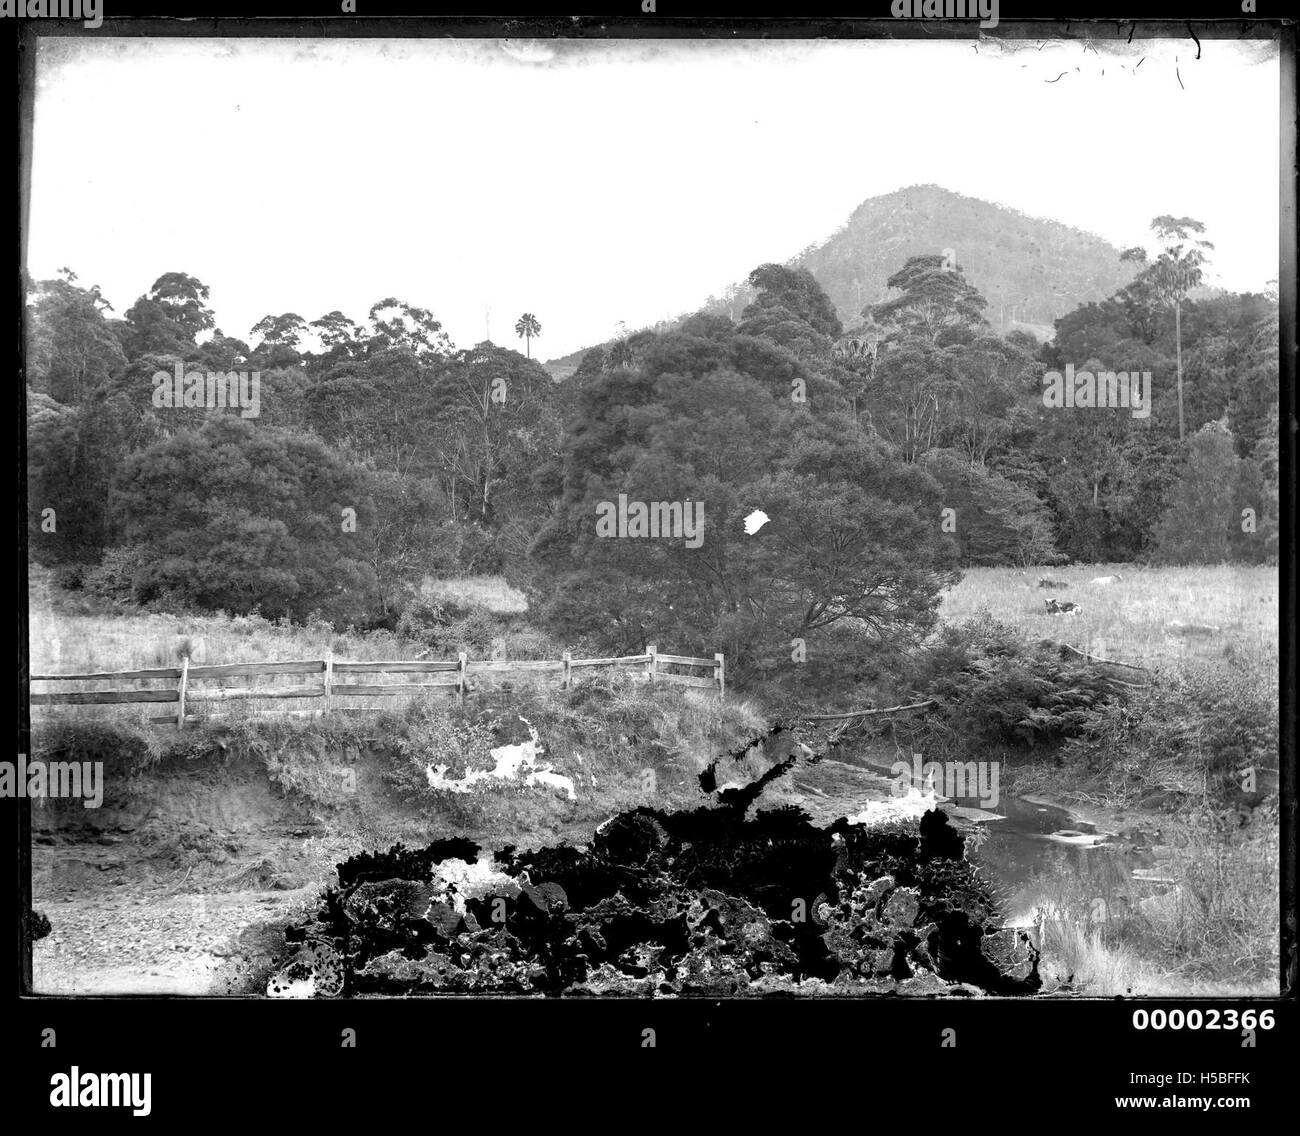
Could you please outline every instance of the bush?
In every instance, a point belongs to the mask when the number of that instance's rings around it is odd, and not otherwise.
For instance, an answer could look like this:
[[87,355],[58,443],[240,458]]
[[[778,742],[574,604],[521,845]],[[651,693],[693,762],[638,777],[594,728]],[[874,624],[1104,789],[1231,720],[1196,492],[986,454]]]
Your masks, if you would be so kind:
[[1043,745],[1054,745],[1081,734],[1097,708],[1118,700],[1123,688],[1089,661],[1070,657],[1057,644],[1025,642],[1019,630],[982,612],[974,618],[942,629],[936,641],[914,654],[907,664],[905,697],[910,701],[932,699],[940,705],[916,728],[915,742],[927,753],[962,753],[988,746],[1020,749]]
[[137,583],[144,565],[144,554],[138,547],[128,545],[106,549],[99,564],[84,571],[82,578],[82,587],[87,594],[96,598],[116,603],[132,603],[137,597]]
[[430,787],[426,770],[430,767],[445,766],[448,779],[462,779],[469,770],[493,767],[490,751],[495,743],[493,723],[486,713],[473,717],[461,708],[448,709],[438,708],[428,703],[412,703],[397,729],[390,732],[389,767],[383,775],[386,781],[404,793],[441,798],[448,792]]
[[448,618],[445,605],[436,599],[421,598],[408,603],[401,612],[394,629],[397,635],[415,641],[434,645],[442,635],[447,624]]
[[1151,932],[1163,954],[1176,959],[1189,976],[1229,974],[1237,980],[1272,978],[1277,975],[1279,942],[1277,921],[1279,885],[1278,812],[1273,806],[1258,811],[1245,833],[1225,837],[1211,827],[1194,829],[1185,847],[1176,849],[1170,868],[1178,883],[1169,903],[1154,905],[1148,917]]
[[69,592],[81,590],[84,586],[86,573],[94,566],[76,563],[58,565],[52,572],[52,581],[55,586]]
[[1161,676],[1158,684],[1136,692],[1126,706],[1107,705],[1087,714],[1081,735],[1066,747],[1063,757],[1106,772],[1111,796],[1121,804],[1156,790],[1206,797],[1220,807],[1250,797],[1254,805],[1264,793],[1247,794],[1243,788],[1244,770],[1254,770],[1256,786],[1276,784],[1279,749],[1276,691],[1267,680],[1241,671],[1201,668],[1173,676]]
[[[146,740],[132,731],[105,721],[87,720],[54,721],[33,731],[32,759],[47,763],[102,763],[102,773],[99,782],[103,795],[103,804],[118,803],[128,794],[125,786],[154,764],[154,757]],[[59,810],[75,810],[75,815],[82,816],[82,801],[51,797],[46,803]]]

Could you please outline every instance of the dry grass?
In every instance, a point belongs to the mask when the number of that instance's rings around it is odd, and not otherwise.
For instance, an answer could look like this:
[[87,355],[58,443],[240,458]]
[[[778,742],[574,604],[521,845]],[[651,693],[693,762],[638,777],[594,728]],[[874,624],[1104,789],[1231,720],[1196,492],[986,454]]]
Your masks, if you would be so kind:
[[[207,656],[198,660],[208,664],[320,658],[332,646],[336,655],[354,660],[415,658],[424,645],[383,631],[337,633],[325,621],[299,625],[252,616],[182,616],[138,611],[81,613],[55,602],[47,574],[34,570],[30,595],[30,660],[33,673],[102,671],[175,666],[182,639],[203,640]],[[424,586],[429,596],[449,599],[468,608],[503,613],[526,611],[524,596],[495,575],[426,581]]]
[[[958,622],[986,608],[995,619],[1022,627],[1029,636],[1054,638],[1099,657],[1146,665],[1182,667],[1191,662],[1206,661],[1276,671],[1278,654],[1278,611],[1279,577],[1277,568],[1234,565],[1147,569],[1136,565],[1077,565],[1064,568],[1029,568],[1022,573],[1010,568],[969,568],[961,581],[944,595],[941,616],[947,622]],[[1173,620],[1218,626],[1218,634],[1202,636],[1179,635],[1168,630]],[[1048,598],[1079,603],[1083,611],[1077,616],[1047,615],[1043,601]],[[1039,575],[1066,582],[1070,586],[1060,591],[1038,588]],[[1090,579],[1117,573],[1124,579],[1109,586],[1092,585]]]
[[1072,977],[1074,988],[1087,995],[1102,997],[1126,996],[1139,997],[1275,997],[1279,991],[1277,979],[1227,980],[1216,978],[1192,979],[1165,969],[1153,957],[1129,945],[1109,943],[1100,930],[1080,924],[1055,923],[1044,936],[1042,971],[1049,986]]
[[1279,993],[1279,912],[1278,814],[1275,807],[1258,810],[1249,827],[1236,832],[1211,822],[1186,828],[1162,868],[1170,882],[1162,887],[1133,880],[1122,863],[1094,860],[1090,869],[1060,863],[1032,881],[1034,922],[1040,929],[1044,976],[1050,982],[1072,980],[1075,988],[1092,995],[1271,996]]
[[[191,663],[214,664],[323,659],[330,649],[337,658],[355,661],[416,658],[422,646],[386,633],[337,633],[326,623],[297,627],[252,616],[178,616],[138,612],[118,614],[80,614],[33,606],[30,612],[30,673],[94,673],[179,666],[180,652],[188,644],[196,649]],[[144,726],[148,718],[175,712],[174,702],[101,706],[33,708],[34,726],[51,714],[62,720],[101,718]],[[224,704],[197,702],[188,707],[192,713],[242,716],[260,711],[320,709],[319,699],[252,699]],[[96,680],[87,682],[36,683],[39,690],[142,689],[167,687],[170,680]],[[203,682],[203,690],[233,687],[298,685],[312,680],[312,676],[264,676]]]
[[[1278,993],[1278,860],[1276,815],[1261,810],[1247,832],[1192,831],[1165,868],[1176,882],[1160,902],[1129,907],[1118,922],[1093,923],[1091,912],[1099,894],[1097,884],[1071,871],[1045,882],[1038,903],[1044,918],[1044,974],[1050,980],[1073,978],[1073,988],[1097,996],[1270,996]],[[1130,563],[1033,569],[971,569],[944,597],[941,617],[955,623],[986,609],[993,618],[1021,629],[1028,638],[1053,638],[1094,656],[1147,666],[1165,673],[1156,682],[1204,680],[1275,687],[1279,663],[1279,576],[1276,567],[1220,566],[1145,568]],[[1191,802],[1202,792],[1202,781],[1158,745],[1143,745],[1113,771],[1122,789],[1158,787],[1186,792]],[[1072,781],[1072,771],[1046,765],[1017,781],[1017,793],[1033,788],[1059,796]],[[1043,603],[1049,597],[1082,605],[1078,616],[1048,616]],[[1170,628],[1173,621],[1218,627],[1214,634],[1185,635]],[[1067,583],[1066,589],[1038,588],[1040,575]],[[1105,587],[1090,583],[1093,577],[1120,575],[1123,579]],[[1188,722],[1195,724],[1200,707],[1188,707]]]
[[[30,670],[32,674],[89,673],[177,667],[184,651],[191,651],[191,665],[322,659],[331,650],[336,660],[359,661],[425,659],[454,661],[455,649],[431,650],[427,642],[387,631],[337,632],[324,620],[297,625],[255,616],[175,615],[134,610],[109,611],[60,594],[50,587],[48,572],[33,572],[30,596]],[[504,613],[526,610],[525,598],[498,576],[480,576],[425,582],[429,596],[450,599],[473,612]],[[93,706],[33,707],[34,726],[46,721],[108,720],[142,729],[153,728],[147,719],[176,713],[175,702]],[[188,713],[215,718],[235,718],[283,712],[316,713],[323,709],[320,698],[283,699],[251,698],[225,703],[200,701],[187,704]],[[527,630],[495,642],[491,657],[559,660],[562,648]],[[315,675],[241,677],[195,682],[190,691],[230,688],[274,688],[320,682]],[[411,697],[340,697],[334,706],[359,711],[400,711],[411,702],[426,697],[449,702],[452,693],[413,691]],[[68,692],[80,690],[174,688],[174,680],[102,680],[34,684],[35,690]],[[559,675],[515,672],[505,675],[474,674],[470,680],[478,690],[508,684],[517,688],[556,686]],[[350,677],[348,681],[412,685],[453,676],[398,673]]]
[[421,588],[421,593],[425,598],[448,600],[466,607],[477,608],[500,614],[513,614],[527,611],[528,605],[523,593],[507,584],[503,577],[490,575],[482,575],[439,580],[427,578]]

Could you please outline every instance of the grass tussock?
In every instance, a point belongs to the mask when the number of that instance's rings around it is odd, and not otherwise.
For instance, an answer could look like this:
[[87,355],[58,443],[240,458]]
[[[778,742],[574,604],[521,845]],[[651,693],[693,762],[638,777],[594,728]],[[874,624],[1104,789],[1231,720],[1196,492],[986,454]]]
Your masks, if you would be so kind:
[[1260,810],[1249,827],[1234,832],[1211,824],[1192,828],[1164,868],[1171,882],[1155,892],[1142,893],[1130,882],[1104,887],[1062,867],[1037,879],[1035,921],[1041,932],[1045,974],[1090,995],[1275,995],[1279,989],[1278,836],[1276,808]]
[[1126,807],[1162,794],[1168,802],[1204,803],[1220,808],[1244,804],[1253,808],[1277,792],[1279,763],[1279,727],[1276,688],[1271,677],[1253,672],[1226,671],[1202,664],[1136,691],[1124,704],[1107,704],[1090,715],[1082,735],[1067,742],[1061,752],[1062,763],[1083,769],[1095,779],[1094,796],[1110,807]]

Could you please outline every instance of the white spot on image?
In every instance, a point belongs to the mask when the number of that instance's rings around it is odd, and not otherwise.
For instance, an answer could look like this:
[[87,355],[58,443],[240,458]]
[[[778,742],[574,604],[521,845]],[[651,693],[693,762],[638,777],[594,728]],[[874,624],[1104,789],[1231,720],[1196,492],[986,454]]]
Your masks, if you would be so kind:
[[863,811],[856,815],[847,818],[848,824],[872,827],[900,820],[916,819],[935,808],[944,798],[935,792],[932,784],[928,783],[923,791],[911,785],[904,795],[891,797],[883,800],[866,802]]
[[430,787],[461,793],[468,793],[474,783],[489,778],[508,780],[516,779],[524,768],[530,771],[524,782],[529,786],[542,784],[563,790],[571,801],[577,798],[571,777],[554,773],[551,765],[536,767],[536,757],[543,752],[536,729],[526,720],[520,717],[530,731],[530,739],[524,743],[493,748],[490,752],[496,764],[492,770],[469,770],[460,780],[447,778],[448,765],[426,766],[426,776]]
[[770,519],[764,511],[756,509],[744,518],[744,528],[747,535],[752,535],[758,532]]

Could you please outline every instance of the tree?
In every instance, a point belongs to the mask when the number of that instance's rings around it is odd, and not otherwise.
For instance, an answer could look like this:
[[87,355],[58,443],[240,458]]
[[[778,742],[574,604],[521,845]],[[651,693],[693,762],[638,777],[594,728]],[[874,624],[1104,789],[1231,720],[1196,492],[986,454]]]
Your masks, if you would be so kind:
[[950,265],[944,257],[935,253],[909,257],[903,268],[886,279],[887,287],[901,291],[900,295],[868,307],[863,314],[879,324],[897,328],[894,338],[917,338],[932,347],[973,338],[987,326],[982,314],[987,302],[967,280],[960,265]]
[[542,329],[534,314],[525,312],[515,324],[515,330],[518,337],[526,338],[526,357],[531,358],[531,337],[540,337]]
[[1166,499],[1164,511],[1153,531],[1154,557],[1160,562],[1173,564],[1220,563],[1228,559],[1229,544],[1236,520],[1234,509],[1242,462],[1236,455],[1232,437],[1221,423],[1208,423],[1192,436],[1182,468]]
[[[1195,236],[1205,232],[1205,226],[1194,218],[1163,215],[1153,219],[1151,226],[1163,248],[1156,261],[1142,272],[1131,287],[1137,295],[1147,291],[1163,307],[1172,308],[1175,318],[1176,374],[1177,388],[1179,435],[1180,443],[1185,437],[1182,349],[1182,311],[1188,292],[1203,281],[1203,267],[1207,261],[1206,252],[1213,249],[1213,244]],[[1127,249],[1121,256],[1122,260],[1145,261],[1145,252],[1140,248]]]
[[1012,412],[1038,371],[1037,365],[1020,344],[993,336],[982,336],[968,347],[948,353],[950,370],[954,378],[951,400],[951,411],[942,433],[944,442],[962,452],[971,466],[986,466],[993,450],[1004,443],[1011,427]]
[[858,421],[860,401],[873,386],[881,345],[896,329],[876,323],[873,319],[868,318],[846,333],[834,346],[832,356],[838,380],[850,398],[854,420]]
[[756,291],[754,299],[743,311],[738,329],[742,334],[765,338],[806,359],[827,355],[843,329],[833,305],[810,271],[769,263],[758,267],[749,275],[748,282]]
[[103,313],[113,310],[96,287],[84,289],[76,285],[76,273],[63,268],[61,278],[37,282],[28,312],[28,380],[32,387],[65,404],[78,405],[126,363],[126,358]]
[[633,354],[627,338],[614,341],[611,345],[608,353],[607,364],[610,368],[616,368],[629,366],[633,365]]
[[[1039,400],[1028,441],[1044,475],[1035,489],[1051,505],[1060,549],[1078,561],[1125,561],[1139,556],[1177,460],[1175,439],[1154,427],[1155,416],[1145,420],[1132,419],[1128,409],[1098,407],[1067,411],[1044,408]],[[1096,373],[1103,365],[1090,358],[1080,369]]]
[[266,615],[304,617],[317,609],[337,620],[359,620],[373,610],[375,591],[374,573],[366,566],[365,536],[375,517],[362,472],[338,459],[320,440],[270,428],[228,414],[209,418],[197,429],[181,430],[128,457],[114,482],[112,500],[119,538],[142,553],[135,591],[140,599],[176,597],[206,609],[248,614],[257,607]]
[[358,326],[339,311],[335,310],[322,316],[309,325],[315,332],[325,352],[312,361],[313,370],[323,371],[345,360],[356,357],[361,351],[361,332]]
[[364,559],[375,579],[379,617],[386,619],[398,612],[415,596],[426,575],[455,568],[447,555],[445,534],[441,527],[447,516],[447,502],[435,484],[430,481],[405,476],[389,471],[367,471],[367,495],[374,503],[370,522],[358,528],[357,534]]
[[964,455],[950,450],[934,450],[925,456],[924,467],[940,484],[945,507],[953,509],[955,526],[950,536],[957,548],[962,566],[1030,565],[1050,563],[1055,553],[1052,529],[1046,506],[1032,493],[982,466],[971,464]]
[[372,356],[338,363],[305,391],[305,418],[322,438],[347,450],[354,460],[412,476],[431,476],[437,468],[438,456],[429,443],[434,414],[432,401],[437,369],[447,363],[437,358],[422,358],[410,349],[394,347]]
[[[202,370],[226,371],[246,369],[249,365],[251,352],[247,343],[234,337],[224,335],[220,328],[216,328],[211,338],[199,346],[195,361]],[[290,356],[296,361],[297,355],[288,348],[280,348],[279,351],[289,351]]]
[[[790,640],[804,638],[813,657],[846,628],[857,651],[909,639],[931,625],[952,554],[939,533],[939,486],[919,467],[898,462],[881,442],[853,425],[843,397],[792,402],[789,377],[812,377],[803,362],[777,344],[720,320],[705,319],[644,342],[635,368],[589,375],[577,392],[563,448],[563,496],[550,523],[533,545],[539,609],[555,632],[615,650],[638,649],[655,640],[687,644],[697,651],[724,649],[737,674],[795,681]],[[684,524],[657,539],[611,539],[597,528],[597,518],[622,495],[703,519],[693,538]],[[755,536],[744,533],[743,518],[758,507],[771,519]]]
[[140,297],[125,315],[129,330],[125,347],[127,355],[133,359],[147,352],[177,354],[187,358],[196,345],[197,336],[215,326],[215,317],[207,305],[209,288],[196,278],[182,272],[169,272],[158,278],[145,295]]
[[915,339],[893,346],[884,352],[874,370],[873,383],[864,396],[867,420],[876,433],[890,444],[904,462],[914,462],[934,444],[949,397],[956,390],[953,377],[942,352],[936,350],[923,339]]
[[549,374],[528,359],[520,359],[517,352],[484,342],[469,350],[458,351],[436,375],[431,396],[433,436],[437,439],[435,460],[444,493],[450,502],[453,516],[491,528],[498,520],[498,496],[508,469],[523,465],[522,477],[539,442],[539,431],[545,433],[544,413],[555,386]]
[[251,335],[260,336],[262,347],[282,346],[297,350],[307,326],[302,317],[291,312],[276,316],[267,315],[251,328]]
[[368,355],[395,348],[404,348],[421,359],[443,357],[452,351],[452,343],[431,311],[411,305],[390,296],[374,304],[369,311],[371,334],[366,346]]

